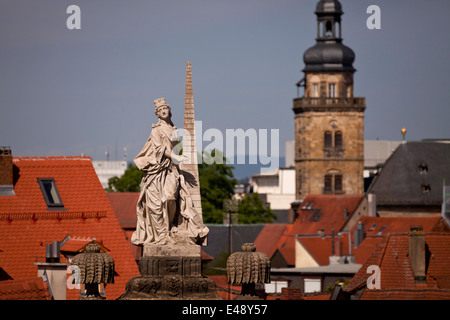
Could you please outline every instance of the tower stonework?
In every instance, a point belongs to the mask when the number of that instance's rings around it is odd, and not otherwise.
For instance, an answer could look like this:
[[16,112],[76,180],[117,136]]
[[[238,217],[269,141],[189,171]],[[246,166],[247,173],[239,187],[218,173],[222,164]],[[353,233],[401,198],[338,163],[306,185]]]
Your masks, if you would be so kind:
[[341,20],[342,10],[341,4],[336,0],[320,0],[316,7],[317,23],[317,33],[316,44],[305,52],[303,58],[305,64],[304,77],[299,83],[304,86],[304,96],[293,99],[293,109],[295,116],[295,158],[296,180],[296,199],[301,200],[305,198],[307,194],[358,194],[364,192],[364,181],[363,177],[364,161],[364,122],[365,98],[354,97],[353,92],[354,87],[353,78],[355,70],[352,64],[355,58],[354,52],[348,47],[342,44]]

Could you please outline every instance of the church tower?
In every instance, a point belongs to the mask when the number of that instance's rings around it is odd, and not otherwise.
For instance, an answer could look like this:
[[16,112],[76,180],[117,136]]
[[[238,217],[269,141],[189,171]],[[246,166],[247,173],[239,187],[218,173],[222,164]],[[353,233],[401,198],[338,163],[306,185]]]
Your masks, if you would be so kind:
[[364,120],[365,98],[357,97],[353,95],[354,84],[353,80],[355,71],[353,64],[355,57],[353,50],[342,44],[342,30],[341,26],[342,6],[338,0],[320,0],[317,5],[315,12],[317,19],[317,33],[316,44],[305,52],[303,58],[305,65],[303,70],[304,78],[296,85],[304,87],[304,96],[293,99],[293,110],[295,114],[295,158],[296,180],[296,199],[301,200],[308,194],[359,194],[364,192],[363,168],[364,164]]

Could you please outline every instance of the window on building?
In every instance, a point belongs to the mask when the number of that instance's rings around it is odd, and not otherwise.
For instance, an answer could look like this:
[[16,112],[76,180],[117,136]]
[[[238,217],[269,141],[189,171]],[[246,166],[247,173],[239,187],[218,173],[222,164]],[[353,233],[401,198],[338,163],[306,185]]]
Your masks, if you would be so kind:
[[289,286],[289,284],[287,280],[281,279],[279,280],[271,280],[271,282],[269,283],[264,284],[265,292],[268,293],[280,293],[282,292],[282,288],[288,288]]
[[431,190],[431,188],[429,184],[426,183],[421,185],[422,191],[424,193],[429,193]]
[[342,187],[342,175],[335,175],[334,178],[334,191],[337,192],[341,192],[343,190]]
[[419,173],[422,174],[426,174],[428,171],[428,167],[426,163],[425,162],[421,162],[423,163],[419,164],[418,169]]
[[329,92],[329,97],[331,98],[335,98],[336,96],[336,84],[329,84],[328,90]]
[[55,180],[52,178],[38,178],[38,182],[45,201],[47,205],[48,209],[57,209],[59,210],[64,207],[56,185]]
[[312,96],[315,98],[319,97],[319,85],[316,83],[314,83],[312,89],[313,89]]
[[324,147],[325,157],[338,157],[342,156],[343,148],[343,135],[341,131],[325,131],[324,134]]
[[322,291],[321,288],[321,279],[313,278],[305,278],[304,281],[304,292],[307,293],[318,292]]
[[324,194],[340,194],[344,193],[343,186],[343,176],[339,171],[335,170],[331,171],[333,172],[328,172],[324,177]]
[[332,175],[327,174],[326,176],[325,174],[324,185],[324,193],[332,193]]
[[342,138],[342,132],[338,131],[336,131],[335,134],[335,145],[334,143],[335,148],[342,148],[343,143]]
[[332,148],[332,132],[328,131],[327,130],[324,134],[324,144],[325,148]]

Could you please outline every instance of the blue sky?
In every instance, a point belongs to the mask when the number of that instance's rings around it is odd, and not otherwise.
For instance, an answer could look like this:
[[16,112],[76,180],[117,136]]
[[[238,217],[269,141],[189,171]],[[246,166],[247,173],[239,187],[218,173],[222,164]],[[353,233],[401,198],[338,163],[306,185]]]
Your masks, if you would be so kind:
[[[172,108],[175,125],[182,127],[186,62],[191,60],[192,66],[196,119],[202,121],[204,130],[215,127],[223,132],[227,129],[279,129],[280,155],[284,155],[284,141],[295,139],[292,100],[297,94],[295,84],[302,76],[303,52],[315,44],[316,28],[315,4],[319,1],[303,0],[206,0],[122,1],[106,0],[37,1],[1,0],[0,5],[0,145],[12,146],[13,156],[89,155],[95,160],[104,160],[106,146],[110,151],[110,159],[122,158],[122,148],[127,147],[129,161],[135,156],[145,142],[156,118],[153,112],[153,100],[164,96]],[[356,55],[355,96],[366,97],[365,139],[401,140],[401,127],[407,127],[407,141],[431,138],[450,138],[450,89],[450,38],[447,33],[450,28],[450,0],[358,0],[343,0],[343,43],[353,49]],[[366,27],[367,7],[374,4],[381,8],[381,30],[370,30]],[[66,9],[73,3],[81,8],[81,30],[68,30]]]

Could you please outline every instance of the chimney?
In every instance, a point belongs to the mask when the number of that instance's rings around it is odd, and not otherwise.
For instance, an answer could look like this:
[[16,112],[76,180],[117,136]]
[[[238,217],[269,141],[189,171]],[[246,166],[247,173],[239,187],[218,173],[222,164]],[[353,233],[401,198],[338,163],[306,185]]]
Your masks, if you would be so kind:
[[368,197],[368,211],[367,215],[371,217],[376,217],[377,213],[376,195],[377,194],[369,193],[367,199]]
[[416,283],[426,283],[426,255],[425,238],[425,234],[421,225],[414,225],[410,227],[409,238],[409,256],[414,277],[415,277]]
[[335,241],[334,228],[332,228],[331,233],[331,255],[334,256],[335,254]]
[[363,223],[359,221],[355,230],[354,231],[354,248],[357,248],[361,243],[364,239],[365,236],[364,231],[364,225]]
[[54,241],[50,244],[47,244],[46,247],[46,262],[60,262],[60,242],[58,241]]
[[38,267],[37,275],[43,278],[47,283],[49,287],[51,293],[52,299],[57,300],[66,300],[67,284],[67,268],[69,265],[69,263],[60,262],[60,241],[53,241],[52,243],[46,245],[46,262],[37,262],[33,263]]
[[0,196],[9,196],[14,195],[13,180],[13,159],[10,147],[1,146],[0,149]]

